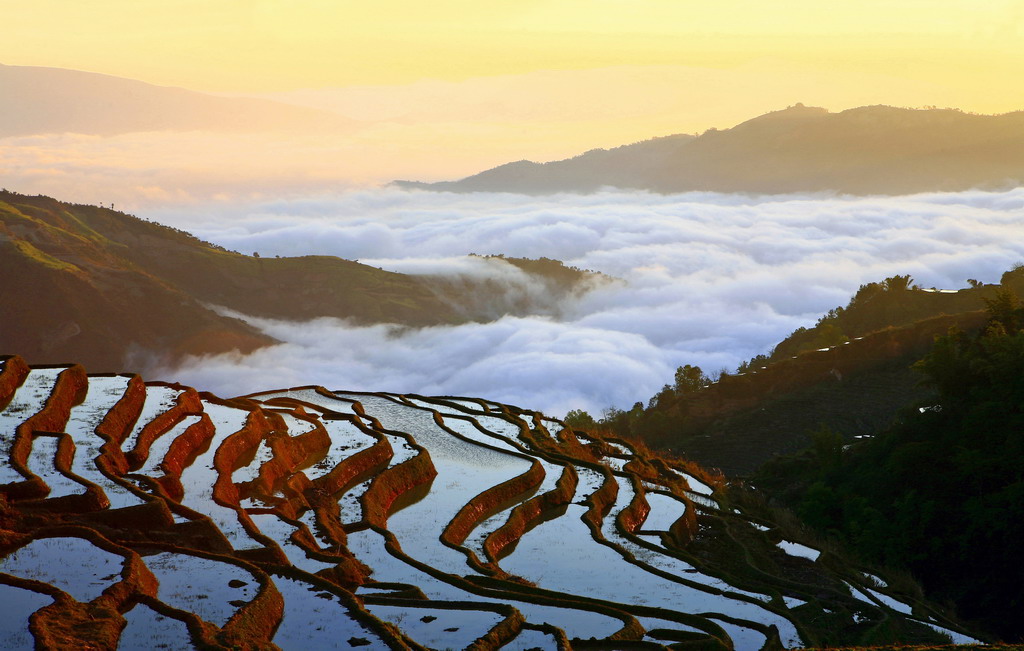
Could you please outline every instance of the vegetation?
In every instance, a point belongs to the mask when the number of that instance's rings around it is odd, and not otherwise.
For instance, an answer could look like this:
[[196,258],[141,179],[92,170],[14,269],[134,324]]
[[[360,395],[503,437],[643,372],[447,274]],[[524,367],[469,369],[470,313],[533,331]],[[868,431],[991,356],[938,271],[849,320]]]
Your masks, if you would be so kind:
[[[968,331],[984,324],[984,306],[997,293],[997,286],[978,283],[955,292],[922,290],[910,275],[897,275],[861,286],[846,306],[838,306],[821,317],[812,328],[799,328],[768,352],[741,363],[734,374],[721,370],[713,380],[699,367],[685,365],[677,369],[674,384],[667,384],[645,403],[636,403],[628,410],[608,409],[598,418],[584,415],[616,435],[641,437],[656,447],[684,453],[706,465],[721,468],[730,476],[750,474],[775,454],[795,452],[804,446],[806,433],[823,423],[842,433],[846,442],[889,425],[903,405],[929,397],[934,390],[920,385],[911,364],[929,350],[935,335],[944,334],[952,325]],[[1003,284],[1024,290],[1024,269],[1006,273]]]
[[963,616],[980,622],[1006,640],[1024,639],[1024,624],[1019,616],[1024,606],[1024,569],[1016,542],[1024,538],[1024,311],[1012,291],[1002,287],[987,303],[990,318],[987,328],[973,335],[955,330],[936,340],[934,348],[915,365],[937,392],[936,401],[906,410],[900,424],[847,447],[838,433],[823,429],[811,434],[811,447],[797,455],[781,458],[763,468],[756,479],[759,488],[795,508],[806,523],[856,549],[866,560],[908,569],[921,579],[931,596],[955,602]]
[[561,261],[543,257],[535,259],[507,256],[500,254],[481,256],[470,252],[470,257],[502,260],[533,276],[544,279],[564,290],[570,290],[575,286],[590,279],[596,279],[609,280],[610,278],[600,273],[565,264]]
[[[635,436],[705,461],[723,459],[753,476],[752,482],[773,504],[792,508],[802,521],[834,543],[851,549],[863,560],[910,572],[921,580],[930,596],[954,603],[962,614],[1005,640],[1024,640],[1024,625],[1018,616],[1024,606],[1024,574],[1014,542],[1024,538],[1024,342],[1024,309],[1015,292],[1024,288],[1024,265],[1006,272],[999,287],[975,282],[955,293],[922,291],[907,274],[863,285],[849,303],[824,315],[813,328],[799,329],[768,354],[759,355],[712,383],[697,367],[679,367],[674,385],[667,385],[646,404],[636,403],[629,411],[608,409],[595,425],[623,436]],[[588,414],[576,412],[574,422],[593,420]]]

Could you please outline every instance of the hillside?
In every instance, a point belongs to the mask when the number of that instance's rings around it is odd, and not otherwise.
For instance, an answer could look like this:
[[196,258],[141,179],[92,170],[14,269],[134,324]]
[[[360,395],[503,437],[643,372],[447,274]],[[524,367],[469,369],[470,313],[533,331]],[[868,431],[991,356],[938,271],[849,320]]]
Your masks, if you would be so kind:
[[[248,315],[297,321],[321,317],[343,318],[357,324],[392,323],[416,327],[500,318],[481,296],[487,296],[513,314],[544,308],[510,290],[510,297],[502,302],[502,288],[469,279],[454,288],[444,279],[403,275],[334,257],[261,258],[224,250],[174,229],[105,208],[64,203],[42,196],[33,197],[0,191],[0,274],[17,281],[0,285],[0,301],[5,307],[5,318],[0,325],[0,341],[34,363],[51,363],[72,356],[98,370],[120,371],[129,359],[141,364],[147,357],[248,350],[274,342],[244,323],[217,313],[211,306],[221,306]],[[560,263],[520,262],[531,265],[529,275],[547,289],[553,304],[575,291],[585,291],[596,275],[564,268]],[[515,266],[511,260],[494,262]]]
[[399,186],[444,191],[467,192],[481,191],[538,194],[561,192],[592,192],[604,186],[668,193],[694,191],[777,193],[832,191],[853,194],[897,194],[1017,185],[1024,179],[1024,111],[999,115],[973,115],[950,109],[911,110],[884,106],[868,106],[835,113],[799,105],[751,119],[730,129],[708,131],[696,137],[682,135],[658,138],[610,150],[595,150],[570,159],[540,164],[528,161],[510,163],[457,181],[427,184],[398,181]]
[[999,285],[980,285],[954,291],[933,291],[911,286],[909,276],[898,276],[862,286],[847,306],[829,311],[813,328],[800,328],[764,355],[741,367],[741,373],[725,375],[705,390],[678,395],[674,390],[654,398],[650,409],[637,419],[636,431],[655,443],[674,448],[711,467],[718,467],[733,475],[749,475],[777,455],[794,453],[806,447],[808,433],[824,427],[841,434],[846,442],[876,433],[901,419],[903,410],[936,396],[936,392],[912,366],[931,350],[935,338],[947,334],[951,326],[969,333],[984,328],[989,318],[986,308],[1002,288],[1024,296],[1024,267],[1004,272]]
[[1005,289],[988,301],[986,328],[971,332],[949,331],[914,365],[935,393],[930,399],[907,410],[899,420],[847,446],[836,433],[823,429],[814,434],[812,448],[798,454],[780,458],[760,469],[757,485],[779,502],[793,506],[810,525],[857,549],[863,558],[909,569],[938,597],[956,602],[959,612],[1007,640],[1024,640],[1024,627],[1018,615],[1024,600],[1024,579],[1016,545],[1008,543],[1024,536],[1024,441],[1020,406],[1024,390],[1024,310],[1011,290]]
[[480,399],[349,392],[302,386],[226,400],[181,385],[142,381],[137,375],[87,375],[82,366],[29,367],[19,356],[0,359],[0,596],[6,608],[0,630],[8,648],[310,649],[366,647],[400,649],[703,649],[717,651],[897,644],[937,645],[978,641],[943,608],[927,600],[907,577],[849,561],[837,546],[819,547],[784,515],[764,508],[722,478],[684,460],[655,454],[634,442],[577,431],[536,411]]
[[222,97],[176,88],[158,86],[138,81],[101,74],[55,68],[0,65],[0,137],[55,133],[75,133],[105,136],[140,131],[186,130],[244,131],[295,130],[349,131],[356,127],[357,123],[326,111],[298,107],[262,99]]
[[[99,370],[117,370],[131,355],[157,354],[169,357],[187,353],[222,352],[233,349],[248,351],[274,342],[240,321],[220,316],[183,291],[135,265],[123,255],[123,248],[89,227],[56,201],[35,199],[26,204],[21,197],[6,192],[0,196],[0,276],[5,280],[0,286],[0,302],[4,307],[5,318],[0,326],[0,341],[38,363],[57,361],[72,352]],[[99,213],[102,209],[92,208],[85,212]]]
[[[826,425],[850,440],[891,424],[905,406],[926,398],[933,390],[920,385],[921,377],[909,367],[929,350],[935,337],[945,334],[951,326],[972,332],[986,323],[985,300],[995,295],[998,286],[980,285],[952,292],[926,290],[910,286],[910,277],[901,276],[862,286],[846,307],[839,307],[824,315],[813,328],[800,328],[769,351],[711,383],[698,368],[680,368],[674,385],[667,385],[645,405],[638,403],[630,411],[610,411],[601,423],[621,434],[640,436],[653,445],[683,452],[701,463],[739,476],[751,474],[776,455],[795,452],[807,446],[807,433]],[[1024,290],[1024,269],[1006,273],[1002,282],[1009,288]]]
[[528,194],[543,194],[567,191],[582,192],[593,192],[604,186],[614,186],[628,188],[641,188],[646,186],[648,178],[657,173],[658,169],[669,164],[681,145],[695,139],[690,134],[676,134],[610,149],[595,149],[569,159],[541,164],[525,160],[509,163],[454,182],[422,183],[411,181],[395,181],[397,187],[463,192],[484,191],[513,192]]

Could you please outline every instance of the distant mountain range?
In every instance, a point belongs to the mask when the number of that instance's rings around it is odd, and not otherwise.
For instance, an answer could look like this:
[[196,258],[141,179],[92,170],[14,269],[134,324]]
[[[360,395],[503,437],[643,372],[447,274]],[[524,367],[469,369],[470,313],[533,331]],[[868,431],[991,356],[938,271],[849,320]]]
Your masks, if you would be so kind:
[[142,131],[187,130],[254,131],[269,130],[350,130],[359,123],[327,111],[295,106],[264,99],[223,97],[178,88],[158,86],[139,81],[94,73],[56,68],[0,65],[0,137],[68,132],[103,136]]
[[0,279],[0,300],[5,316],[0,326],[0,343],[35,363],[52,363],[74,357],[97,371],[119,371],[136,355],[157,355],[171,360],[186,354],[220,353],[238,349],[245,352],[276,342],[239,319],[228,317],[210,306],[221,306],[248,315],[290,320],[337,317],[359,324],[391,323],[414,327],[492,320],[507,314],[550,314],[561,301],[610,279],[547,260],[490,259],[488,263],[542,285],[551,303],[540,304],[507,285],[474,278],[405,275],[330,256],[262,258],[225,250],[175,229],[106,208],[64,203],[48,197],[0,191]]
[[836,113],[798,104],[787,109],[762,115],[725,130],[710,130],[698,136],[680,135],[657,138],[608,150],[596,149],[569,159],[545,163],[526,161],[512,162],[457,181],[433,183],[395,181],[399,187],[458,192],[508,192],[534,194],[565,192],[594,192],[606,186],[666,193],[694,191],[778,193],[830,191],[853,194],[900,194],[931,191],[955,191],[978,187],[1013,187],[1024,181],[1024,111],[998,115],[974,115],[951,109],[914,110],[882,106],[861,107]]

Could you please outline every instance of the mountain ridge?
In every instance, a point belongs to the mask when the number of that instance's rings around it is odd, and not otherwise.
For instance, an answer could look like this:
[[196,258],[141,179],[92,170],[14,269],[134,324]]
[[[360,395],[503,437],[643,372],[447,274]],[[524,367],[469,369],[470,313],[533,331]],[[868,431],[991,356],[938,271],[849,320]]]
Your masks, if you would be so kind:
[[530,194],[565,192],[593,192],[606,187],[667,193],[697,191],[765,193],[830,192],[853,194],[898,194],[1018,185],[1024,180],[1024,111],[993,115],[974,115],[954,109],[907,109],[880,105],[868,106],[832,113],[823,108],[798,105],[761,115],[724,130],[711,129],[697,136],[681,134],[643,141],[610,150],[593,150],[572,158],[544,163],[512,162],[456,181],[430,183],[395,181],[396,187],[458,192],[510,192]]

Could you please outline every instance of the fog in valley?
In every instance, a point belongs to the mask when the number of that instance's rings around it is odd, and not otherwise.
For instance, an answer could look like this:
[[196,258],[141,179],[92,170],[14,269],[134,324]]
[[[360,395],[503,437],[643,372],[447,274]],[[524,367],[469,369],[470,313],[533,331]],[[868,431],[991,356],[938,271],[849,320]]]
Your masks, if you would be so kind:
[[[609,406],[624,408],[648,398],[670,381],[677,365],[694,364],[713,374],[766,351],[799,326],[810,326],[827,310],[847,303],[860,284],[909,273],[921,287],[964,288],[968,277],[990,283],[1024,257],[1024,244],[1015,235],[1024,205],[1024,189],[888,197],[754,196],[699,193],[660,195],[611,191],[590,195],[557,195],[539,198],[505,194],[450,194],[383,189],[262,203],[167,206],[142,216],[188,230],[223,247],[264,256],[335,255],[397,272],[489,278],[503,287],[496,305],[512,296],[527,297],[538,306],[538,316],[498,318],[492,322],[414,330],[385,325],[358,327],[330,318],[305,323],[244,318],[283,343],[251,354],[192,358],[178,368],[149,368],[148,375],[173,378],[222,395],[236,395],[268,387],[316,383],[330,388],[482,396],[559,415],[574,407],[597,413]],[[623,282],[595,282],[591,290],[554,306],[538,282],[502,261],[464,258],[470,253],[553,259],[615,277]]]

